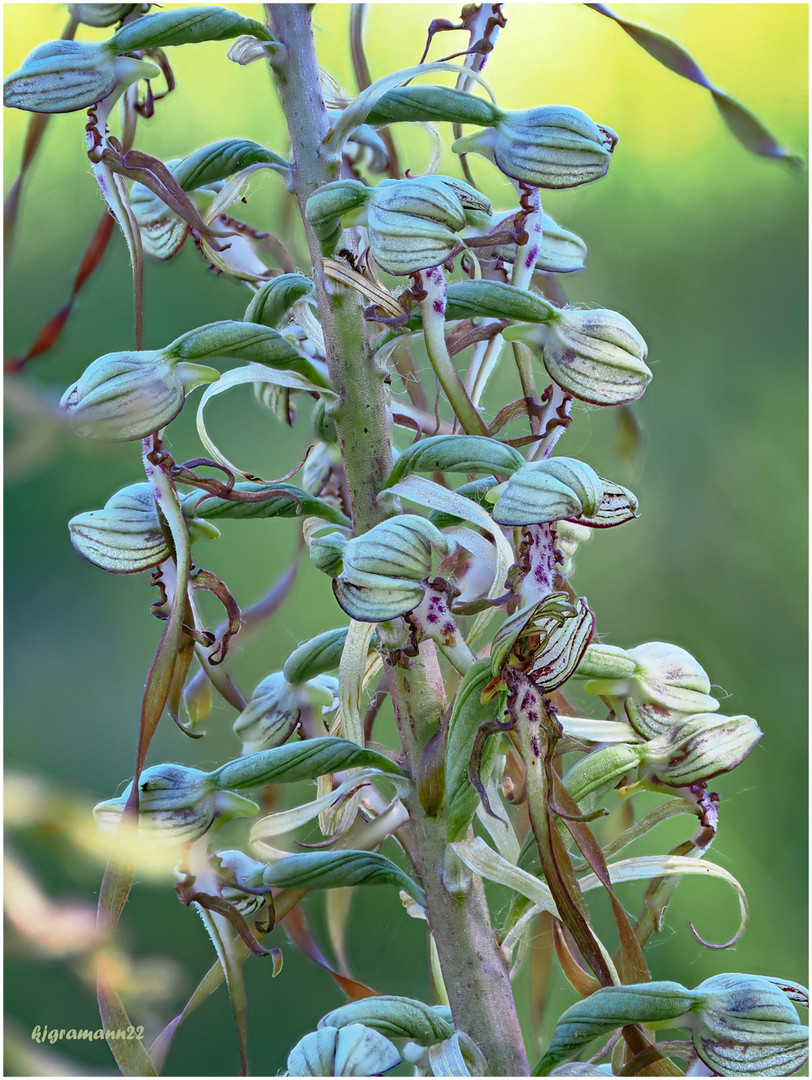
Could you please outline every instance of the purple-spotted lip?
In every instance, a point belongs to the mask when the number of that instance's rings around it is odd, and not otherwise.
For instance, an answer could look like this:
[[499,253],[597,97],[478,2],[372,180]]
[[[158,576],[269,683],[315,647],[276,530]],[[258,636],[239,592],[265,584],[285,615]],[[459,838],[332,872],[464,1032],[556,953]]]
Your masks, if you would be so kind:
[[601,143],[609,153],[613,152],[619,140],[619,136],[611,129],[601,125],[597,125],[601,135]]

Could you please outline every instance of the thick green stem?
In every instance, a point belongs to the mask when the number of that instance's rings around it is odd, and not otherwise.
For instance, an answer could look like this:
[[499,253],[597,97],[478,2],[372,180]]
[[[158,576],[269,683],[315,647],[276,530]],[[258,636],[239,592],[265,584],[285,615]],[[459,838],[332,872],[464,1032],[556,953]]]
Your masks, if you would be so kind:
[[289,184],[299,203],[311,259],[331,384],[338,395],[338,401],[330,410],[340,441],[356,531],[364,532],[391,514],[389,500],[377,497],[392,467],[385,387],[389,377],[387,371],[373,362],[365,330],[361,296],[327,278],[323,271],[320,245],[304,214],[307,200],[316,188],[339,177],[340,159],[324,149],[329,122],[321,92],[308,6],[296,4],[267,4],[269,24],[275,38],[288,47],[288,55],[296,61],[275,69],[282,105],[289,122],[292,161]]
[[[324,277],[319,243],[304,218],[307,198],[319,186],[336,178],[340,163],[323,149],[329,125],[321,94],[308,5],[283,4],[267,6],[270,29],[296,60],[276,72],[282,104],[289,124],[292,162],[290,185],[301,209],[312,261],[331,384],[340,396],[333,413],[340,440],[356,531],[365,531],[397,509],[391,501],[378,497],[392,465],[387,399],[387,372],[376,365],[369,348],[360,299]],[[417,800],[410,807],[416,844],[417,869],[427,896],[427,908],[455,1023],[478,1043],[493,1075],[528,1075],[528,1066],[506,966],[496,944],[481,881],[476,880],[462,900],[451,897],[441,879],[446,847],[443,817],[429,818]],[[391,689],[407,765],[415,774],[424,745],[438,729],[444,707],[443,685],[433,646],[424,647],[408,668],[392,667]],[[380,630],[401,637],[398,624]]]
[[[429,923],[437,949],[445,985],[457,1029],[469,1033],[484,1054],[491,1076],[527,1076],[528,1064],[514,1004],[506,962],[498,948],[491,925],[482,880],[474,875],[467,892],[453,896],[446,888],[443,878],[447,847],[445,815],[428,816],[416,797],[409,804],[416,842],[417,868],[426,894]],[[415,776],[425,746],[438,729],[444,714],[443,684],[433,644],[423,643],[419,655],[408,667],[390,667],[390,684],[400,736],[408,769]]]

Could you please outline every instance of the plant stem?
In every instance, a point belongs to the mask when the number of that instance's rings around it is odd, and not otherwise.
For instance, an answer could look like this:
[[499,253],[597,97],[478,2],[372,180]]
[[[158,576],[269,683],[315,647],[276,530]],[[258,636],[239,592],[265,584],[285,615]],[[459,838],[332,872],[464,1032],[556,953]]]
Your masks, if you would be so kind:
[[307,200],[316,188],[339,177],[340,158],[325,151],[324,140],[329,130],[329,121],[321,92],[309,8],[299,4],[266,4],[270,28],[275,38],[286,45],[295,62],[274,69],[284,111],[289,123],[292,158],[289,186],[298,200],[311,259],[329,374],[339,400],[329,410],[338,431],[356,531],[364,532],[391,514],[391,502],[377,497],[392,467],[385,385],[389,377],[386,369],[374,363],[367,339],[359,295],[324,276],[319,241],[307,222],[305,211]]
[[[276,72],[281,99],[290,130],[292,165],[289,183],[301,209],[312,261],[330,380],[340,399],[332,414],[339,434],[356,531],[365,531],[397,509],[393,503],[378,496],[392,465],[389,419],[387,412],[387,371],[376,365],[369,348],[361,306],[354,294],[324,278],[319,243],[303,216],[307,199],[318,186],[337,178],[339,162],[323,151],[329,125],[321,94],[308,5],[295,4],[267,5],[269,25],[275,38],[283,43],[295,62]],[[478,879],[460,900],[447,893],[441,877],[446,850],[445,823],[442,817],[428,818],[416,799],[411,809],[419,874],[427,897],[427,910],[455,1022],[479,1044],[493,1075],[528,1075],[528,1066],[507,971],[492,931],[482,883]],[[390,686],[407,765],[415,773],[425,744],[438,730],[445,704],[443,684],[433,645],[424,645],[407,668],[390,665]],[[403,632],[396,623],[380,627],[382,638],[400,638]]]
[[[490,1076],[527,1076],[528,1064],[514,1004],[507,966],[498,948],[492,931],[482,880],[474,875],[468,892],[453,896],[445,887],[443,876],[447,846],[445,816],[428,817],[416,797],[408,802],[416,842],[417,870],[426,894],[428,918],[457,1030],[465,1031],[474,1039],[487,1060]],[[443,683],[433,644],[423,642],[418,662],[407,668],[392,665],[389,676],[398,727],[408,769],[415,776],[424,747],[438,729],[444,713]]]
[[441,267],[434,267],[418,272],[415,276],[422,293],[421,308],[425,341],[427,353],[435,373],[462,427],[468,434],[487,435],[487,429],[452,362],[445,341],[446,280]]

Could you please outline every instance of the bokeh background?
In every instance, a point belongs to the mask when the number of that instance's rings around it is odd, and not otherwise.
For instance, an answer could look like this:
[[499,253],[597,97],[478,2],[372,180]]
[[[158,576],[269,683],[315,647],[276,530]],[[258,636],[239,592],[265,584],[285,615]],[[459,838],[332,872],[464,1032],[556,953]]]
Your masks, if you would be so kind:
[[[640,521],[596,536],[578,557],[575,587],[589,598],[604,640],[629,647],[652,639],[679,642],[701,659],[730,712],[753,714],[766,734],[755,752],[732,776],[720,779],[722,827],[711,857],[739,877],[750,899],[751,928],[732,953],[705,950],[687,930],[688,918],[711,940],[724,941],[735,926],[736,904],[722,883],[685,881],[678,890],[664,931],[649,950],[653,976],[694,984],[720,970],[752,971],[805,981],[807,950],[806,728],[807,194],[804,174],[750,155],[729,135],[708,93],[661,68],[608,20],[578,4],[515,4],[486,72],[502,106],[572,103],[620,133],[620,144],[604,181],[548,196],[545,208],[588,241],[588,269],[564,282],[572,299],[618,309],[630,317],[648,339],[654,380],[636,410],[644,434],[634,461],[622,458],[613,412],[579,410],[565,448],[638,492]],[[110,577],[79,559],[69,543],[66,520],[141,477],[138,447],[84,445],[50,421],[38,402],[54,402],[94,357],[132,344],[129,272],[124,243],[118,235],[84,291],[56,350],[31,362],[24,380],[6,379],[6,759],[8,844],[27,877],[9,876],[13,925],[6,939],[7,1072],[113,1072],[104,1043],[38,1046],[29,1039],[33,1027],[97,1027],[86,958],[70,949],[97,894],[100,867],[67,824],[130,778],[142,682],[159,634],[146,577]],[[795,152],[807,154],[807,5],[798,4],[620,4],[618,11],[677,37],[715,82],[743,101]],[[103,208],[83,151],[83,113],[55,117],[31,176],[5,278],[5,356],[23,354],[46,319],[67,299],[78,259]],[[286,136],[266,69],[229,63],[224,43],[171,51],[178,87],[140,129],[137,146],[162,158],[180,156],[209,141],[239,134],[285,151]],[[154,1035],[180,1008],[213,958],[201,925],[176,899],[170,882],[144,878],[134,891],[121,925],[121,975],[133,1020]],[[268,964],[253,958],[246,964],[251,1051],[257,1074],[282,1071],[288,1048],[342,997],[334,982],[282,940],[286,966],[274,982]],[[393,889],[362,891],[351,916],[348,953],[354,975],[383,992],[430,996],[421,926],[404,917]],[[171,263],[146,265],[146,344],[157,348],[197,324],[242,315],[249,293],[233,282],[212,277],[190,244]],[[276,579],[295,549],[294,523],[224,523],[222,539],[197,551],[246,607]],[[279,666],[297,642],[341,620],[322,577],[304,565],[295,590],[270,625],[232,656],[233,673],[245,689]],[[266,477],[286,472],[302,455],[308,430],[278,427],[244,388],[222,398],[211,409],[212,426],[228,454]],[[233,1075],[238,1062],[228,1001],[222,988],[186,1023],[168,1061],[170,1075]],[[458,15],[454,5],[391,4],[369,9],[368,52],[374,76],[418,61],[430,19]],[[226,707],[211,713],[207,739],[193,744],[167,720],[160,727],[149,758],[210,767],[239,751]],[[4,5],[6,73],[42,40],[58,37],[67,16],[61,4]],[[320,60],[348,91],[354,90],[346,36],[348,6],[333,3],[315,9]],[[286,235],[290,216],[279,180],[270,174],[253,184],[246,217]],[[12,111],[5,116],[5,188],[16,176],[27,117]],[[512,206],[510,188],[482,158],[472,168],[497,208]],[[405,161],[419,172],[431,156],[425,132],[396,133]],[[199,453],[191,414],[171,425],[171,446],[180,459]],[[43,897],[76,903],[76,933],[44,905]],[[492,412],[518,393],[509,372],[492,383]],[[310,920],[327,951],[322,901],[307,900]],[[518,981],[523,1021],[529,1025],[531,994],[526,971]],[[572,993],[557,983],[546,1028]],[[432,56],[462,48],[459,36],[443,35]],[[653,851],[685,835],[666,824]],[[450,152],[443,167],[460,175]]]

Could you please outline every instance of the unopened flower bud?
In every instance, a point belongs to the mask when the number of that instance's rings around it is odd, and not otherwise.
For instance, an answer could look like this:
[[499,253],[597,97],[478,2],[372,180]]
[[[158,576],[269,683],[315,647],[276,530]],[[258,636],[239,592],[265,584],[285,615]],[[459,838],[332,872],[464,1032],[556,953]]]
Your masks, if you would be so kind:
[[657,738],[646,744],[646,756],[644,774],[669,785],[686,787],[701,781],[707,781],[738,766],[754,748],[762,733],[755,720],[747,716],[724,717],[716,712],[692,716],[670,728]]
[[62,113],[87,109],[108,97],[116,90],[121,91],[137,80],[155,78],[161,73],[155,64],[127,56],[118,56],[104,43],[81,42],[70,40],[60,40],[42,44],[28,56],[19,70],[11,74],[4,82],[4,104],[8,107],[43,113]]
[[260,286],[253,296],[245,312],[244,322],[260,324],[277,329],[287,313],[294,303],[315,291],[315,285],[311,279],[299,273],[287,273],[274,278]]
[[528,110],[503,112],[496,126],[456,140],[452,148],[458,154],[479,153],[493,161],[504,174],[522,183],[541,188],[564,188],[577,186],[600,178],[608,171],[611,154],[617,142],[617,135],[609,129],[595,124],[583,111],[567,106],[544,106]]
[[591,796],[597,796],[609,789],[617,786],[629,775],[637,772],[646,752],[646,744],[619,743],[614,745],[606,746],[580,758],[564,777],[564,783],[575,801],[580,805]]
[[563,309],[547,324],[531,327],[511,327],[505,333],[505,339],[520,339],[541,348],[543,362],[549,375],[566,392],[581,400],[597,405],[616,405],[630,402],[641,396],[653,374],[646,365],[647,347],[645,341],[630,321],[617,312],[601,309],[585,310]]
[[366,209],[366,216],[370,249],[375,261],[387,272],[396,275],[405,275],[440,264],[461,247],[457,234],[466,225],[465,210],[469,208],[490,212],[490,204],[484,197],[461,181],[439,176],[427,176],[413,179],[383,181],[374,188]]
[[[210,855],[210,861],[215,877],[215,887],[220,896],[244,918],[255,916],[266,902],[266,896],[244,891],[249,890],[261,889],[263,885],[262,877],[265,865],[241,851],[233,848]],[[202,884],[199,878],[197,884]]]
[[[652,739],[665,732],[675,723],[689,715],[713,712],[719,708],[719,702],[710,693],[710,680],[701,665],[684,649],[668,643],[652,642],[624,652],[622,658],[616,655],[610,659],[605,647],[590,647],[585,658],[587,666],[597,660],[600,650],[604,649],[604,658],[614,673],[599,676],[586,684],[586,692],[618,700],[618,709],[625,712],[632,726],[645,738]],[[635,665],[633,670],[628,670],[629,660]],[[588,666],[584,673],[594,670]],[[625,673],[620,675],[621,665]]]
[[281,671],[268,676],[257,685],[248,704],[234,723],[233,730],[243,744],[243,754],[253,753],[281,745],[291,736],[298,726],[303,707],[322,713],[337,707],[338,684],[336,679],[323,675],[296,686],[290,684]]
[[376,525],[366,533],[347,542],[343,555],[343,569],[334,582],[334,591],[339,604],[350,617],[360,621],[377,622],[389,620],[412,611],[422,601],[425,591],[425,582],[431,572],[433,547],[445,557],[457,550],[455,542],[446,537],[428,520],[412,514],[403,514]]
[[[173,843],[193,841],[204,834],[218,817],[252,816],[260,811],[255,803],[230,791],[219,790],[211,775],[196,769],[170,764],[152,766],[142,772],[139,781],[139,804],[138,827],[150,840]],[[94,817],[101,828],[109,831],[118,825],[133,789],[131,783],[118,798],[97,804],[93,811]]]
[[[567,273],[583,270],[587,253],[586,243],[574,233],[561,227],[547,214],[542,212],[542,233],[535,265],[537,270],[554,273]],[[501,231],[514,225],[516,211],[507,211],[494,216],[491,220],[483,219],[480,235],[495,231]],[[516,243],[499,243],[489,250],[492,258],[497,258],[512,265],[516,256]],[[469,221],[474,216],[469,214]]]
[[359,211],[366,205],[372,190],[358,180],[345,179],[329,183],[317,189],[308,199],[305,212],[307,220],[313,228],[325,254],[331,254],[341,233],[341,219],[355,211]]
[[378,1032],[359,1024],[353,1024],[340,1028],[326,1026],[303,1037],[289,1053],[287,1061],[287,1074],[296,1077],[341,1077],[345,1076],[362,1077],[381,1075],[399,1064],[402,1059],[394,1044]]
[[690,991],[676,982],[652,982],[602,988],[567,1009],[556,1024],[548,1049],[534,1070],[536,1075],[566,1075],[553,1067],[575,1056],[585,1045],[615,1029],[640,1022],[651,1028],[682,1028],[690,1031],[696,1053],[715,1076],[781,1076],[794,1074],[808,1059],[808,1028],[800,1023],[792,1000],[809,1004],[806,990],[796,984],[761,976],[733,973],[714,976]]
[[699,985],[693,993],[701,996],[701,1002],[686,1019],[686,1026],[690,1026],[693,1043],[702,1061],[717,1074],[723,1076],[761,1076],[792,1075],[808,1060],[809,1028],[801,1024],[791,998],[798,989],[804,997],[804,990],[789,983],[789,994],[780,980],[754,975],[727,973],[712,977]]
[[554,457],[539,462],[526,464],[512,475],[500,491],[493,510],[493,518],[498,524],[514,526],[550,522],[560,519],[593,514],[600,503],[604,492],[602,481],[590,466],[576,458]]
[[68,5],[71,15],[78,21],[86,25],[100,28],[114,25],[123,19],[139,5],[133,4],[77,3]]
[[79,380],[66,391],[59,404],[74,432],[81,437],[115,442],[141,439],[163,427],[176,417],[183,407],[186,393],[195,387],[219,379],[219,373],[215,369],[197,364],[177,361],[160,351],[108,353],[90,364]]
[[340,573],[343,565],[344,552],[349,542],[348,537],[341,533],[334,532],[324,536],[313,536],[309,542],[309,552],[311,561],[316,568],[329,576],[334,577]]
[[314,432],[319,440],[330,445],[338,445],[338,435],[334,420],[327,414],[326,407],[324,400],[321,397],[316,403],[313,409],[312,416],[312,423]]
[[288,658],[284,666],[284,677],[295,686],[339,667],[348,632],[347,626],[326,631],[302,643]]
[[[431,1045],[452,1036],[454,1032],[453,1022],[445,1018],[441,1009],[407,997],[384,995],[377,995],[338,1006],[319,1021],[319,1029],[326,1027],[343,1028],[353,1023],[362,1023],[394,1038],[407,1038],[423,1046]],[[449,849],[448,854],[455,854]]]
[[[158,565],[170,556],[171,552],[162,528],[151,486],[145,482],[123,488],[114,494],[101,510],[89,511],[75,516],[68,523],[72,544],[79,554],[98,567],[112,573],[123,574],[140,572]],[[210,523],[193,517],[187,522],[191,538],[203,537],[215,539],[220,535],[218,529]],[[191,512],[191,504],[184,504],[184,512]]]

